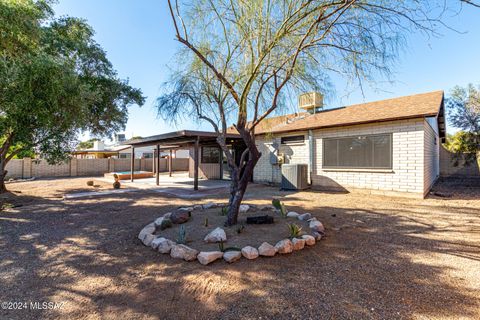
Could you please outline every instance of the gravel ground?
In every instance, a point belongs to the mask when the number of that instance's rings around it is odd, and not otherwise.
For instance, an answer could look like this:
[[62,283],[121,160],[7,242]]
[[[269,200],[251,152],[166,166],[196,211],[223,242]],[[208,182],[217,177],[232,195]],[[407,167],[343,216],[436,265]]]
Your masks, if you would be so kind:
[[[279,192],[274,188],[252,185],[248,191],[246,201],[257,204],[268,204],[272,196],[283,196],[288,208],[298,212],[310,212],[327,226],[327,238],[315,246],[290,255],[249,261],[244,259],[231,265],[220,262],[204,267],[197,263],[182,262],[145,248],[136,237],[140,229],[162,213],[177,206],[210,201],[214,198],[191,201],[165,197],[153,192],[139,192],[63,201],[62,193],[85,189],[86,178],[43,180],[8,184],[10,192],[0,199],[15,206],[0,212],[0,302],[26,302],[24,310],[0,310],[0,319],[338,319],[480,319],[480,187],[475,185],[464,188],[462,183],[441,182],[437,187],[442,196],[432,196],[424,200],[417,200],[357,194],[333,194],[318,192]],[[57,302],[56,309],[37,310],[43,305],[34,302]]]

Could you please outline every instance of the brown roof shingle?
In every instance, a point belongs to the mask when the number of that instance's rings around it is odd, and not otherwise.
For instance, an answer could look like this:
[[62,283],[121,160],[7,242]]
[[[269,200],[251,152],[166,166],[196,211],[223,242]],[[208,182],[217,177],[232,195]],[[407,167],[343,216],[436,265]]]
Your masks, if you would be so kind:
[[297,116],[297,119],[293,121],[286,121],[295,117],[295,115],[288,115],[270,118],[266,119],[259,124],[255,130],[256,134],[285,132],[303,130],[332,127],[387,121],[433,116],[437,115],[443,102],[444,95],[443,91],[435,91],[433,92],[425,93],[372,102],[352,105],[337,109],[327,110],[311,115],[303,113]]

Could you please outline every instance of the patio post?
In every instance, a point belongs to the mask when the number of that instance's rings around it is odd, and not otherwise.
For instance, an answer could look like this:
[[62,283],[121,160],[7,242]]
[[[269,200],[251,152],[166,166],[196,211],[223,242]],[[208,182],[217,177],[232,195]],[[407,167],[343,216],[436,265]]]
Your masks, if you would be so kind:
[[154,147],[153,151],[152,166],[152,173],[155,174],[156,172],[156,150]]
[[134,180],[134,174],[135,158],[135,149],[132,145],[131,150],[131,182],[135,181]]
[[199,137],[198,135],[195,141],[194,152],[194,190],[198,190],[198,183],[199,165]]
[[220,175],[219,179],[222,180],[223,180],[223,152],[221,148],[220,147],[218,148],[219,152],[219,169]]
[[159,183],[160,167],[160,146],[161,145],[157,144],[156,149],[156,184],[158,187]]
[[169,176],[172,177],[172,149],[170,149],[168,162],[169,164]]

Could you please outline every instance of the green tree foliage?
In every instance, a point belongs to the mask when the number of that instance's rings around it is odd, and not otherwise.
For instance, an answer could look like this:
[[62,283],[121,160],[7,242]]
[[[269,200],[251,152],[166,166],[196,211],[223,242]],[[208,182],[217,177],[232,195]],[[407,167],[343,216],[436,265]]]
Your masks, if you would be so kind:
[[2,142],[0,149],[0,191],[4,190],[5,167],[9,160],[26,150],[34,150],[35,153],[53,163],[66,159],[69,151],[73,150],[77,142],[76,138],[80,132],[88,131],[96,137],[109,136],[123,129],[128,117],[127,108],[133,104],[143,105],[144,101],[141,91],[130,86],[127,81],[118,78],[116,73],[102,48],[93,39],[94,31],[84,20],[70,17],[55,18],[47,0],[0,0],[0,135]]
[[94,142],[100,140],[96,138],[92,138],[85,141],[79,142],[77,146],[77,150],[79,150],[93,148],[94,144]]
[[446,146],[450,151],[455,152],[460,156],[466,158],[468,164],[475,160],[475,156],[480,150],[480,88],[470,84],[465,88],[457,86],[453,89],[446,103],[449,121],[454,127],[462,129],[454,135],[448,137]]

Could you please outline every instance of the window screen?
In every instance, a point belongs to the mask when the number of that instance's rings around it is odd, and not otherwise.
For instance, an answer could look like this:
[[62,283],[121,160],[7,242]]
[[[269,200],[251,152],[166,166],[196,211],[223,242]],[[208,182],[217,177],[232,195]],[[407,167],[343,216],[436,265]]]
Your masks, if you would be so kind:
[[372,135],[324,139],[323,146],[323,168],[348,168],[371,169],[392,169],[392,134],[382,134],[380,135]]
[[220,156],[219,149],[216,147],[202,147],[201,158],[201,162],[204,163],[219,163],[220,158],[218,157]]
[[304,135],[297,135],[299,136],[294,136],[282,137],[281,140],[281,144],[298,143],[304,143]]

